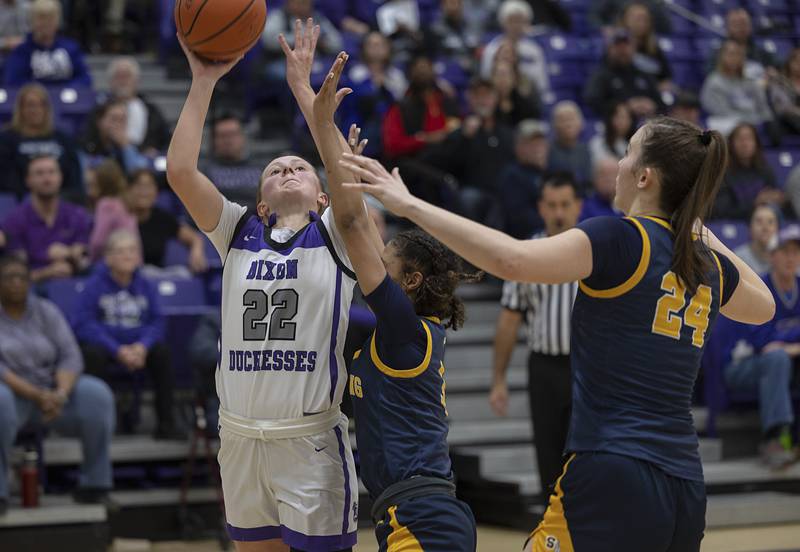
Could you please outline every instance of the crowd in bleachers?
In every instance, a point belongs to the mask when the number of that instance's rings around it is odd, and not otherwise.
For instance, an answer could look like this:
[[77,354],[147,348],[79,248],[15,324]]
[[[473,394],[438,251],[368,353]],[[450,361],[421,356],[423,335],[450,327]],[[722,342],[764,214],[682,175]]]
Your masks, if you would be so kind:
[[[313,76],[319,82],[337,51],[346,49],[351,57],[343,83],[353,89],[338,113],[343,127],[356,122],[369,142],[367,153],[400,168],[414,194],[523,238],[543,229],[537,210],[539,187],[548,173],[572,172],[584,197],[582,218],[620,214],[612,207],[617,166],[636,127],[649,116],[667,114],[721,130],[727,134],[732,158],[714,213],[724,240],[742,229],[755,209],[748,258],[761,269],[770,269],[771,242],[781,221],[798,218],[800,207],[800,7],[790,0],[416,0],[271,0],[263,39],[230,78],[244,81],[243,93],[227,103],[248,107],[242,113],[218,112],[211,124],[211,146],[201,168],[229,199],[251,205],[262,166],[249,156],[244,117],[277,112],[281,134],[291,134],[294,148],[314,159],[306,129],[286,87],[284,63],[277,36],[291,37],[295,19],[313,17],[323,27]],[[211,306],[219,289],[219,262],[206,241],[184,218],[176,198],[164,186],[162,157],[171,135],[167,116],[138,90],[141,70],[135,58],[119,56],[108,66],[108,90],[95,89],[84,54],[155,49],[163,62],[178,54],[170,0],[32,0],[1,0],[0,5],[0,58],[3,78],[0,101],[0,247],[26,261],[35,291],[59,302],[83,349],[86,371],[113,383],[121,376],[148,372],[156,390],[159,438],[176,436],[171,397],[174,378],[182,379],[174,348],[186,345],[194,326],[176,329],[165,322],[160,304],[179,294],[178,309],[196,302]],[[41,380],[29,397],[46,413],[59,400],[43,393],[54,382]],[[0,348],[0,374],[25,368]],[[213,335],[215,319],[212,307],[200,329]],[[774,231],[762,231],[761,216],[775,216]],[[4,470],[8,443],[0,443],[0,475]],[[87,290],[72,305],[66,296],[83,286]],[[42,355],[38,369],[52,365],[54,356]],[[161,37],[157,46],[146,42],[149,35]],[[123,429],[135,430],[135,414]],[[54,333],[41,339],[66,342]],[[0,295],[2,320],[8,305]]]

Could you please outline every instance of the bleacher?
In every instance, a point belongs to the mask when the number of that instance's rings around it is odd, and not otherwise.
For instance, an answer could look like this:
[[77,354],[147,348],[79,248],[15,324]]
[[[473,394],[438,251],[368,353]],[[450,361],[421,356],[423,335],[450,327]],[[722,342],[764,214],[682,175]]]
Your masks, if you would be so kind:
[[[146,436],[116,436],[111,452],[117,489],[112,495],[122,509],[110,516],[98,506],[75,506],[66,495],[80,459],[78,441],[51,435],[44,441],[43,458],[50,482],[40,510],[13,510],[0,520],[0,550],[51,550],[69,538],[74,550],[103,550],[109,536],[153,539],[218,533],[221,521],[214,484],[201,453],[186,509],[179,509],[179,489],[191,442],[157,442]],[[464,330],[448,335],[448,408],[452,419],[450,442],[462,498],[469,502],[479,521],[529,529],[541,513],[540,494],[526,394],[526,354],[522,343],[517,347],[509,369],[510,405],[508,418],[495,418],[488,405],[491,371],[491,342],[499,306],[499,288],[491,283],[464,288],[468,320]],[[729,410],[726,400],[704,405],[709,396],[701,392],[694,411],[709,492],[708,527],[800,521],[800,464],[779,473],[767,471],[757,460],[758,418],[751,405]],[[800,4],[792,0],[670,0],[666,2],[700,15],[706,25],[687,19],[671,9],[672,34],[659,39],[670,62],[678,85],[697,90],[702,83],[706,59],[719,44],[724,12],[735,6],[745,6],[753,15],[757,28],[771,30],[756,41],[779,56],[800,45]],[[168,319],[168,342],[175,358],[178,387],[183,390],[185,421],[193,423],[191,396],[193,379],[184,348],[200,315],[215,308],[220,268],[215,250],[208,248],[212,271],[204,277],[162,279],[157,283]],[[547,54],[553,93],[546,107],[566,98],[581,102],[584,80],[602,56],[603,40],[586,20],[590,0],[561,0],[572,16],[572,33],[546,33],[536,37]],[[159,27],[161,39],[158,55],[137,56],[142,66],[141,88],[174,125],[190,85],[186,78],[168,78],[168,67],[176,49],[171,0],[159,0],[162,11]],[[93,90],[70,89],[51,91],[62,128],[76,130],[94,106]],[[766,150],[767,157],[782,186],[789,171],[800,163],[800,139],[790,137],[782,147]],[[288,135],[260,139],[254,123],[249,126],[253,157],[264,161],[291,146]],[[47,294],[69,315],[81,288],[82,280],[66,280],[48,285]],[[731,246],[747,242],[749,230],[740,222],[717,221],[711,229]],[[97,91],[106,88],[105,70],[112,56],[101,55],[88,57]],[[9,120],[16,90],[0,88],[0,124]],[[171,242],[166,249],[169,264],[186,264],[187,252],[181,245]],[[339,0],[319,0],[319,9],[334,19],[341,18]],[[17,204],[14,198],[0,194],[0,218]],[[452,66],[439,62],[436,69],[464,87]],[[143,392],[145,426],[152,417],[150,392]],[[178,210],[176,199],[167,193],[159,204]],[[362,520],[366,525],[369,510],[362,486]],[[429,20],[438,3],[429,1],[423,4]],[[590,132],[597,117],[586,109]],[[249,64],[259,55],[257,47],[248,57]],[[316,68],[321,75],[327,69],[321,60]],[[239,79],[248,77],[248,66],[241,69]],[[163,173],[163,159],[153,167]],[[47,537],[38,530],[48,527]],[[281,3],[270,1],[271,9]]]

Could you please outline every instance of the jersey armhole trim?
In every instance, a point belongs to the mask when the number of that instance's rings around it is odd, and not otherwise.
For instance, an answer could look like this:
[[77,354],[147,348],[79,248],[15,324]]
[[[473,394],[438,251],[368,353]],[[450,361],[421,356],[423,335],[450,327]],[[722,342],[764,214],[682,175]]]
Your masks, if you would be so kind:
[[[231,238],[227,250],[228,255],[232,249],[234,243],[241,232],[243,228],[250,218],[254,213],[249,209],[242,214],[239,220],[238,220]],[[226,259],[227,261],[227,254]]]
[[601,299],[610,299],[619,297],[632,290],[641,280],[644,276],[649,266],[650,260],[650,253],[651,247],[648,235],[642,224],[634,218],[626,217],[625,220],[631,221],[637,228],[641,235],[642,239],[642,251],[639,264],[633,275],[628,280],[616,287],[605,290],[596,290],[591,288],[582,281],[579,284],[581,290],[590,297]]
[[723,305],[724,297],[724,278],[723,271],[720,260],[718,255],[714,250],[710,250],[713,257],[718,268],[720,284],[719,297],[720,305],[720,309]]
[[674,229],[670,223],[664,220],[657,217],[646,216],[641,217],[649,220],[661,226],[674,233]]
[[325,244],[337,266],[342,270],[342,272],[352,280],[356,281],[357,277],[353,270],[346,266],[344,262],[339,257],[334,247],[330,236],[321,218],[316,224]]
[[412,369],[404,370],[393,369],[382,362],[377,353],[376,340],[376,332],[373,333],[370,345],[370,352],[371,360],[381,372],[390,377],[404,379],[409,379],[417,377],[426,371],[430,363],[432,355],[432,335],[428,326],[424,321],[420,320],[426,334],[426,352],[423,360],[420,365]]

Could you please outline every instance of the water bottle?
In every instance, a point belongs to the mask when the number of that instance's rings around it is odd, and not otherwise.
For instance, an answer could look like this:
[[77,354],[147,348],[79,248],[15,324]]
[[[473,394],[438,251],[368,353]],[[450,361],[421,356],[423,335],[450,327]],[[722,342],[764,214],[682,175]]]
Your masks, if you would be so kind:
[[34,450],[25,451],[23,464],[20,471],[22,498],[22,503],[23,507],[30,508],[38,507],[39,503],[38,453]]

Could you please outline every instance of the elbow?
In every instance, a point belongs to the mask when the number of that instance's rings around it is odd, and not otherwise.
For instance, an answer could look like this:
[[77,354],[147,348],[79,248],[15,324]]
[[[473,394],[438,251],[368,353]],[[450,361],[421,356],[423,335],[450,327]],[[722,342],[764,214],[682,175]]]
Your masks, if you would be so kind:
[[185,182],[190,179],[193,174],[197,171],[196,167],[187,165],[177,162],[172,159],[168,158],[167,162],[166,173],[168,183],[173,189],[177,186],[180,186],[182,182]]
[[776,306],[775,299],[770,292],[763,302],[761,316],[758,322],[754,323],[757,325],[761,325],[765,324],[769,322],[774,318],[776,310]]

